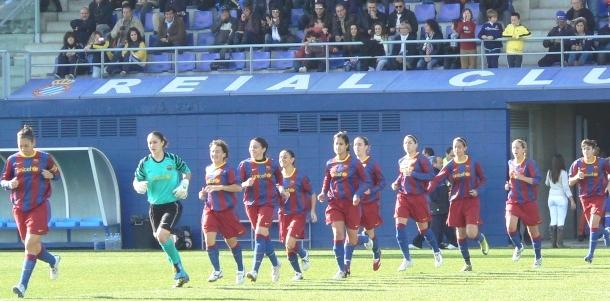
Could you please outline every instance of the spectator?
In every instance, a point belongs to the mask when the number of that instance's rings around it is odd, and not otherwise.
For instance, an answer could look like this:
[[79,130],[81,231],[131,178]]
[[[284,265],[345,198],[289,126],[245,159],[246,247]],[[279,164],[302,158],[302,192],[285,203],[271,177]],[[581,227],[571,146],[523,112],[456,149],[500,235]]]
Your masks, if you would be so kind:
[[498,14],[492,9],[488,9],[487,14],[488,22],[483,24],[478,36],[479,39],[484,40],[483,45],[484,50],[486,55],[487,64],[488,68],[498,68],[499,55],[502,49],[502,42],[496,40],[502,37],[503,30],[503,26],[499,23],[497,23],[498,18]]
[[[538,61],[538,67],[549,67],[556,63],[561,61],[561,56],[559,52],[561,52],[561,39],[554,39],[550,40],[543,40],[543,47],[548,48],[550,53],[546,55]],[[556,18],[557,26],[553,27],[547,35],[548,37],[559,36],[574,36],[574,31],[571,26],[567,24],[566,15],[564,11],[557,11]],[[570,40],[565,38],[563,41],[563,47],[564,51],[571,49]]]
[[[606,26],[602,27],[598,32],[599,37],[600,36],[606,36],[606,38],[601,38],[596,41],[597,45],[596,49],[600,51],[610,51],[610,21]],[[603,53],[599,52],[601,53],[597,53],[597,61],[599,65],[605,65],[608,63],[608,59],[610,56],[610,52]]]
[[120,10],[126,4],[130,6],[132,8],[134,8],[136,3],[136,0],[111,0],[110,3],[112,7],[113,10]]
[[509,68],[520,68],[522,63],[522,56],[524,45],[523,38],[531,35],[528,29],[520,23],[520,14],[514,11],[511,15],[511,22],[506,28],[503,33],[503,37],[508,38],[506,45],[507,60]]
[[447,148],[445,152],[445,156],[443,159],[443,166],[447,165],[454,157],[453,149],[451,146]]
[[132,63],[134,64],[110,65],[107,71],[111,74],[121,73],[121,75],[125,75],[130,72],[142,72],[146,62],[147,55],[145,42],[140,32],[135,27],[129,28],[129,39],[124,48],[139,48],[139,50],[123,50],[116,60],[117,62]]
[[[58,55],[57,60],[58,65],[55,77],[59,79],[63,78],[70,79],[74,79],[78,72],[79,71],[78,66],[61,66],[64,64],[71,64],[84,63],[84,56],[82,52],[63,52]],[[63,46],[60,50],[73,50],[82,49],[82,46],[77,41],[75,34],[72,32],[66,32],[63,39]]]
[[568,199],[570,200],[569,207],[572,211],[576,209],[576,204],[570,188],[568,184],[568,176],[563,157],[559,154],[555,154],[552,159],[551,169],[547,172],[545,184],[549,187],[548,205],[550,216],[550,227],[552,247],[554,248],[563,247],[563,238],[564,224],[568,209]]
[[479,5],[479,12],[480,10],[479,16],[473,16],[473,19],[478,17],[479,22],[477,23],[481,24],[485,23],[488,19],[487,10],[492,9],[497,12],[497,16],[499,20],[503,20],[504,23],[509,23],[504,18],[504,13],[508,10],[509,6],[508,4],[508,0],[480,0]]
[[153,7],[157,7],[158,5],[158,0],[138,0],[135,6],[135,11],[139,13],[139,17],[142,24],[144,24],[146,20],[146,14],[148,13],[152,13],[153,11]]
[[253,9],[253,13],[258,16],[259,19],[263,19],[267,16],[271,16],[273,8],[280,10],[280,15],[290,21],[291,16],[292,2],[291,0],[253,0],[252,5]]
[[[91,49],[105,49],[109,47],[110,42],[106,39],[104,37],[102,33],[98,31],[95,31],[87,46],[83,47],[87,51]],[[101,60],[102,54],[104,57],[104,62],[110,62],[113,56],[113,54],[109,52],[103,51],[101,52],[93,52],[88,54],[89,60],[90,61],[95,64],[101,64]],[[93,65],[92,70],[92,77],[97,78],[101,76],[101,65]]]
[[[459,34],[457,31],[457,26],[459,22],[458,18],[451,23],[451,31],[447,35],[447,39],[453,40],[447,44],[445,48],[445,54],[450,55],[459,55],[460,51],[459,48],[459,44],[457,41],[459,38]],[[453,69],[460,69],[460,61],[458,56],[451,57],[444,57],[444,70]]]
[[[574,38],[570,40],[570,50],[582,52],[583,51],[593,51],[593,40],[589,38]],[[568,56],[568,66],[577,66],[584,65],[588,61],[592,54],[590,53],[570,53]],[[586,21],[583,19],[578,19],[575,23],[575,37],[587,35]]]
[[253,14],[251,5],[246,5],[241,12],[239,19],[237,23],[237,29],[234,36],[235,39],[234,44],[236,45],[249,44],[261,44],[263,41],[263,35],[262,24],[260,20],[257,16]]
[[[295,53],[295,58],[324,58],[324,46],[309,45],[312,43],[317,43],[321,41],[318,38],[318,34],[314,31],[308,31],[305,35],[304,45]],[[316,70],[320,72],[324,71],[325,65],[322,60],[295,60],[295,70],[299,72],[304,73],[311,70]]]
[[[422,154],[428,158],[429,158],[435,155],[435,154],[434,150],[430,147],[424,147]],[[433,163],[432,159],[431,162],[432,163]]]
[[588,30],[587,33],[592,34],[595,30],[597,26],[596,25],[595,18],[592,12],[589,8],[585,8],[583,0],[571,0],[571,8],[566,12],[566,16],[567,22],[570,26],[575,27],[576,21],[580,18],[584,18],[586,21],[586,26]]
[[128,34],[129,28],[133,27],[137,28],[139,32],[144,32],[143,26],[139,19],[133,18],[133,12],[131,7],[128,3],[122,6],[122,18],[117,21],[111,32],[111,39],[112,37],[111,47],[122,48],[128,39]]
[[164,15],[165,17],[164,22],[160,23],[159,28],[159,41],[155,45],[155,47],[165,47],[182,46],[186,45],[186,32],[182,17],[177,17],[176,12],[173,8],[169,8],[165,10]]
[[329,29],[332,28],[332,19],[329,15],[324,7],[324,3],[316,3],[315,6],[315,14],[310,17],[308,23],[307,23],[305,28],[310,28],[314,26],[314,24],[320,21],[325,25],[323,26]]
[[84,7],[80,9],[80,19],[75,19],[70,22],[70,25],[74,33],[78,43],[82,45],[86,45],[91,35],[95,30],[96,25],[94,20],[90,16],[88,7]]
[[[236,30],[237,20],[230,15],[230,11],[227,7],[223,7],[221,11],[217,20],[216,20],[211,28],[211,32],[214,34],[214,45],[227,45],[231,44],[233,40],[233,36]],[[229,50],[224,48],[220,50],[220,59],[225,59],[225,53]],[[219,51],[215,49],[211,51]]]
[[389,29],[389,35],[397,35],[397,30],[400,26],[402,22],[408,22],[413,33],[417,34],[418,30],[419,31],[417,18],[413,12],[405,7],[404,0],[394,0],[395,11],[390,14],[388,18],[387,28]]
[[349,32],[349,25],[358,23],[354,16],[348,15],[345,7],[343,3],[338,3],[335,8],[336,14],[332,22],[332,33],[334,37],[335,42],[343,42]]
[[[379,45],[383,51],[378,53],[371,53],[371,55],[376,56],[387,56],[391,55],[391,44],[383,44],[383,42],[388,41],[388,37],[386,31],[385,23],[378,23],[373,26],[373,31],[374,29],[373,35],[370,39],[377,41]],[[375,71],[382,71],[385,67],[388,62],[388,58],[382,57],[383,58],[376,57],[376,64],[374,68]]]
[[[399,44],[392,44],[392,56],[399,56],[401,57],[391,58],[388,63],[390,65],[390,69],[398,70],[402,70],[403,67],[409,70],[413,69],[418,59],[410,57],[418,54],[417,45],[416,43],[401,43]],[[393,37],[393,41],[413,41],[417,40],[416,33],[412,31],[411,27],[409,23],[405,21],[401,23],[399,28],[398,35]],[[403,66],[403,57],[407,56],[405,60],[404,59],[405,66]]]
[[417,65],[417,69],[425,69],[430,70],[439,65],[440,60],[436,55],[442,54],[442,43],[433,43],[428,41],[433,40],[442,40],[443,36],[439,26],[437,22],[432,19],[427,19],[424,25],[425,40],[427,41],[421,46],[420,55],[425,56],[418,59]]
[[186,15],[186,1],[184,0],[158,0],[159,9],[161,13],[165,13],[168,9],[173,8],[176,13],[176,15],[181,16],[181,17]]
[[[430,201],[430,209],[432,218],[430,224],[431,229],[435,235],[440,248],[455,249],[457,245],[457,241],[455,235],[455,229],[448,226],[446,222],[447,221],[449,206],[449,189],[446,183],[442,183],[429,195]],[[429,157],[434,170],[435,175],[439,173],[443,166],[443,158],[434,156]]]
[[105,35],[113,28],[113,24],[112,20],[113,10],[108,0],[93,0],[89,5],[89,11],[95,22],[96,28],[95,30],[100,32]]
[[377,24],[387,24],[387,15],[384,13],[378,11],[376,0],[368,0],[366,4],[367,6],[367,13],[365,17],[367,33],[372,36],[374,32],[374,26]]
[[311,26],[314,22],[313,17],[317,15],[329,15],[333,12],[326,12],[327,7],[326,5],[326,1],[322,0],[305,0],[303,3],[303,7],[304,15],[299,19],[298,29],[302,30],[306,28]]
[[291,34],[288,28],[289,26],[289,21],[283,17],[281,12],[279,8],[272,8],[270,16],[266,16],[266,21],[265,25],[263,29],[265,32],[265,44],[291,43],[296,42],[294,38]]
[[[476,24],[472,20],[472,11],[466,7],[462,12],[462,20],[458,24],[457,30],[460,39],[475,39]],[[460,53],[461,55],[460,59],[461,69],[476,69],[476,42],[460,42]]]
[[[354,70],[359,71],[363,70],[362,66],[363,64],[358,57],[362,56],[364,55],[363,46],[361,45],[348,45],[344,47],[345,55],[347,57],[352,57],[345,62],[344,67],[344,71],[349,71]],[[345,37],[345,42],[360,42],[365,43],[369,38],[363,34],[357,24],[349,24],[349,31]]]

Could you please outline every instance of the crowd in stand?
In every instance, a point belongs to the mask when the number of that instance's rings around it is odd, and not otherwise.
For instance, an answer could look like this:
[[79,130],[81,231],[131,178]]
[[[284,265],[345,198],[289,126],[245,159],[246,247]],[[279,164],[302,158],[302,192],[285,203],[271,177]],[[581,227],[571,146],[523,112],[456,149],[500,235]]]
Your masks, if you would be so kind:
[[[192,36],[187,33],[189,16],[186,8],[196,6],[198,10],[210,11],[214,20],[210,27],[214,39],[206,45],[229,45],[303,43],[301,47],[294,49],[294,71],[306,72],[325,69],[325,61],[312,59],[325,57],[324,46],[311,44],[317,42],[360,42],[359,45],[345,45],[329,47],[331,55],[346,57],[343,69],[348,71],[476,68],[479,58],[476,42],[458,40],[478,38],[483,41],[479,50],[486,53],[487,68],[498,68],[500,55],[504,47],[509,67],[521,67],[525,39],[531,33],[521,22],[519,13],[513,11],[511,0],[482,0],[477,4],[467,0],[444,0],[440,5],[459,4],[461,14],[457,18],[441,24],[434,18],[419,20],[412,8],[416,6],[412,0],[141,0],[122,1],[93,0],[89,6],[80,9],[80,18],[69,22],[73,30],[64,36],[64,49],[145,48],[144,35],[146,22],[152,22],[154,34],[148,37],[148,47],[193,46]],[[572,6],[567,12],[561,11],[556,12],[557,25],[547,36],[575,36],[569,40],[563,40],[563,49],[559,40],[546,40],[542,43],[550,52],[575,51],[610,50],[610,39],[590,39],[577,37],[591,34],[610,35],[610,25],[596,26],[602,22],[585,4],[597,7],[609,0],[586,1],[572,0]],[[111,65],[105,71],[95,66],[62,66],[57,69],[56,77],[72,77],[78,74],[90,73],[97,78],[102,71],[123,74],[142,71],[147,57],[147,50],[134,51],[87,52],[83,55],[69,52],[61,53],[56,61],[60,64],[84,62],[100,63],[103,55],[104,62],[114,63],[131,62],[127,65]],[[564,60],[567,65],[583,65],[595,61],[599,64],[607,64],[609,54],[565,53]],[[561,54],[547,54],[538,62],[539,66],[551,66],[561,61]],[[235,48],[209,50],[219,53],[218,59],[230,59],[229,53],[244,50]],[[384,41],[417,41],[421,43],[383,44]],[[293,16],[294,8],[302,8],[302,16]],[[160,10],[150,20],[146,19],[156,7]],[[450,39],[447,43],[434,42],[434,40]],[[438,55],[457,55],[452,57],[438,57]],[[424,4],[442,1],[427,0]],[[506,42],[496,41],[506,37]],[[121,17],[116,20],[119,10]]]

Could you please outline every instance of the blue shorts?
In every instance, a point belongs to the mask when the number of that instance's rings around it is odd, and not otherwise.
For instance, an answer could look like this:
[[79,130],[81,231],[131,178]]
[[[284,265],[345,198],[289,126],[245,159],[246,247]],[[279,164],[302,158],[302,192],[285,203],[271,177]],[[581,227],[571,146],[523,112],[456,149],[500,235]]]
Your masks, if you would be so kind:
[[608,198],[606,198],[605,203],[605,211],[606,213],[610,213],[610,197]]

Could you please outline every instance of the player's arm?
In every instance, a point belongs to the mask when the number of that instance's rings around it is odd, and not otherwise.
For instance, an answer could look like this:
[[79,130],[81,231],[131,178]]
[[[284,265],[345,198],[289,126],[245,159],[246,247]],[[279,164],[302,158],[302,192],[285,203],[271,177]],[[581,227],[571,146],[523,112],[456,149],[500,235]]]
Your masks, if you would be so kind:
[[58,166],[57,165],[51,156],[52,155],[49,155],[48,162],[46,168],[42,170],[41,174],[45,179],[50,180],[58,180],[60,175]]
[[569,185],[569,186],[573,186],[577,184],[580,180],[584,178],[584,173],[583,175],[582,171],[578,170],[577,161],[575,161],[570,168],[570,176],[568,181]]
[[[374,177],[375,181],[372,184],[371,188],[370,189],[370,195],[374,195],[381,191],[385,188],[386,182],[385,178],[382,173],[380,166],[377,163],[373,166],[372,171],[372,180]],[[375,186],[374,183],[378,183]]]
[[317,198],[320,202],[326,200],[328,191],[329,191],[330,187],[330,180],[331,180],[329,164],[327,162],[327,164],[324,171],[324,176],[321,191]]
[[2,173],[2,177],[0,181],[0,185],[3,189],[8,190],[16,188],[18,185],[17,179],[14,175],[12,165],[10,158],[6,161],[4,169]]
[[134,178],[132,184],[133,187],[135,191],[139,194],[143,194],[147,192],[147,185],[148,181],[146,179],[146,175],[144,167],[144,163],[145,159],[142,159],[139,163],[134,174]]
[[314,192],[313,193],[311,183],[306,175],[302,178],[302,182],[301,184],[303,192],[304,192],[310,196],[310,221],[313,223],[317,222],[316,205],[316,196]]
[[443,167],[439,173],[430,181],[426,190],[429,193],[433,192],[440,183],[444,181],[448,178],[449,171],[448,167],[454,165],[451,163],[444,165]]
[[419,180],[428,181],[434,178],[434,174],[432,166],[429,160],[425,159],[418,158],[418,162],[416,163],[420,164],[421,170],[421,172],[417,172],[415,171],[411,172],[411,176]]

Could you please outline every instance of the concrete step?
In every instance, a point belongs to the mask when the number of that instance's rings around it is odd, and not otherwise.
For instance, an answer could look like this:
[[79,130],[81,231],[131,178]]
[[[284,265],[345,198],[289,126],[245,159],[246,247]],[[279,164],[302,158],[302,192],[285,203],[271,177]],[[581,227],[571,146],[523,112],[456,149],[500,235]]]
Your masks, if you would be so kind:
[[65,33],[61,33],[57,32],[58,33],[42,33],[41,36],[41,42],[44,43],[63,43],[63,37]]
[[69,23],[70,22],[62,21],[50,21],[52,22],[47,22],[46,26],[46,30],[42,30],[45,32],[57,32],[64,33],[71,30]]
[[552,8],[556,10],[563,10],[567,11],[571,6],[571,0],[538,0],[538,7],[541,8]]
[[63,45],[63,43],[60,39],[60,41],[53,43],[47,43],[31,44],[27,44],[24,46],[24,50],[29,51],[53,51],[61,49]]
[[57,21],[58,19],[58,13],[56,12],[45,12],[41,13],[41,23],[44,24],[46,23],[44,22]]
[[537,8],[533,9],[530,9],[529,13],[530,15],[530,22],[532,22],[541,19],[554,19],[557,9],[553,8]]
[[545,35],[556,25],[556,21],[553,19],[541,19],[534,21],[527,25],[528,29],[531,31],[545,31]]
[[58,16],[58,21],[70,22],[72,20],[81,18],[80,17],[80,13],[78,12],[67,12],[63,13],[59,13]]

